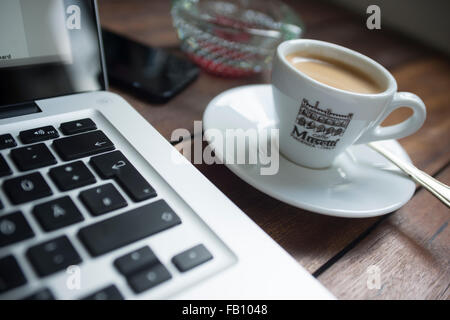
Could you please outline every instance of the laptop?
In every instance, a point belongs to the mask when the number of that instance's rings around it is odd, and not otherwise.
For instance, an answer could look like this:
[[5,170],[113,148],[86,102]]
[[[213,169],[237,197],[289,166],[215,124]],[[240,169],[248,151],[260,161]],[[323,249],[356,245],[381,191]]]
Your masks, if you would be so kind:
[[330,293],[186,160],[144,119],[121,97],[108,91],[96,2],[88,0],[2,0],[0,6],[0,279],[0,299],[93,299],[100,300],[141,299],[333,299]]

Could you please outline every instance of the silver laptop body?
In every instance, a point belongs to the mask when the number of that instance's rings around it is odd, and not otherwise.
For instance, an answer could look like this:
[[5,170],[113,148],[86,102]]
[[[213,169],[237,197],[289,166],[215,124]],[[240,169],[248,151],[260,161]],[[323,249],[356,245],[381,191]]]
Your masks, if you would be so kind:
[[2,0],[0,7],[0,151],[0,299],[323,299],[334,297],[200,173],[121,97],[107,90],[96,1],[28,0]]

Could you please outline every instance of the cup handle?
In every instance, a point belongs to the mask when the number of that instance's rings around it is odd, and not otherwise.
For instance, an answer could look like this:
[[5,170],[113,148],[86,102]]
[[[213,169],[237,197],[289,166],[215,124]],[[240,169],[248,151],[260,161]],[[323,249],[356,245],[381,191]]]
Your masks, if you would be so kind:
[[[396,92],[390,105],[386,109],[382,115],[354,144],[361,144],[379,140],[395,139],[399,139],[410,135],[417,131],[424,123],[426,116],[426,108],[422,100],[417,95],[407,92]],[[401,107],[410,107],[413,111],[413,115],[401,123],[394,125],[385,127],[381,127],[380,124],[396,109]]]

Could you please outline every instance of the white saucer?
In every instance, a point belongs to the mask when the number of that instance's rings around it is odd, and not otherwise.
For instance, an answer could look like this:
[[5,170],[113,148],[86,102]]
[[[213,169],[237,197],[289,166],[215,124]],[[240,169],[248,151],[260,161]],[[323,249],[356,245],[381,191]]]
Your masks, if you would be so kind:
[[[257,189],[279,200],[294,206],[314,212],[334,216],[356,218],[377,216],[392,212],[404,205],[413,195],[416,185],[396,167],[383,157],[365,145],[352,146],[337,158],[333,166],[328,169],[320,170],[309,169],[295,164],[280,155],[279,164],[279,172],[275,175],[260,175],[259,165],[226,164],[229,169],[242,179]],[[225,137],[225,129],[241,128],[245,130],[252,128],[268,128],[274,126],[272,91],[270,85],[251,85],[232,89],[224,92],[210,102],[204,114],[203,121],[204,130],[213,129],[219,129]],[[382,142],[385,147],[405,160],[411,162],[407,154],[396,140]],[[215,141],[209,141],[213,150]]]

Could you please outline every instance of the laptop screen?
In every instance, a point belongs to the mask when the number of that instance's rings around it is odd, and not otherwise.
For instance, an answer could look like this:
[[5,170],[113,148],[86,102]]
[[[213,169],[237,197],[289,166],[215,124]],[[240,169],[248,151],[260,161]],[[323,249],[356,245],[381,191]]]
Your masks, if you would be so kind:
[[9,105],[46,98],[76,93],[101,90],[105,90],[105,83],[98,29],[95,2],[90,0],[0,0],[0,106]]

